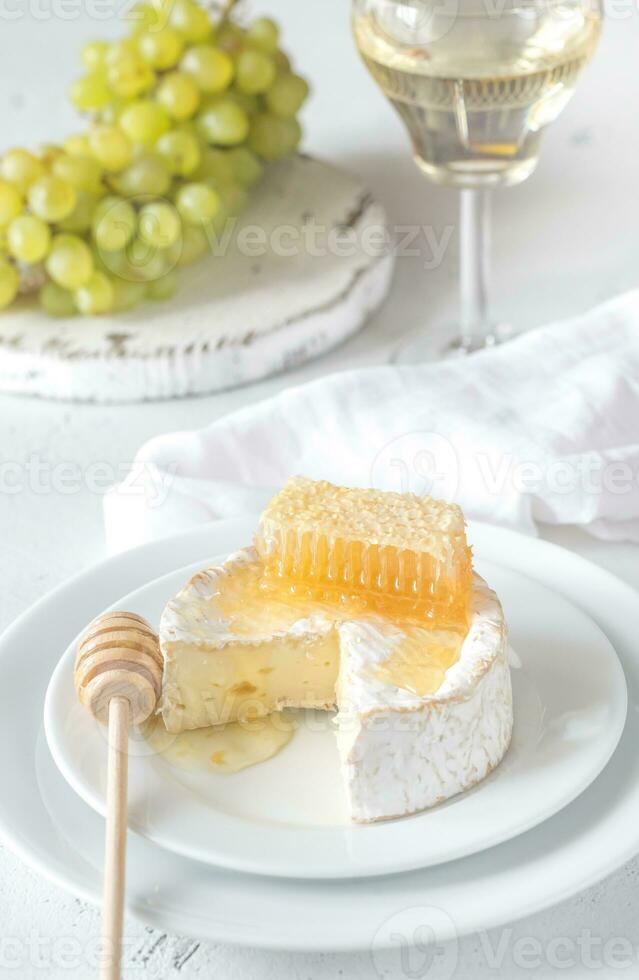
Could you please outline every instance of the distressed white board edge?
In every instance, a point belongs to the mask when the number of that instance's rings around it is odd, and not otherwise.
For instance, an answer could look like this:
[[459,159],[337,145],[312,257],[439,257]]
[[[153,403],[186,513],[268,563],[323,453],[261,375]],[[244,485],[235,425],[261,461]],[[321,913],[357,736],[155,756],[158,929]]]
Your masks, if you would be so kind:
[[[358,249],[350,256],[297,256],[290,260],[265,255],[261,271],[268,284],[252,290],[256,260],[236,251],[181,272],[183,278],[194,282],[185,307],[183,292],[167,304],[146,303],[137,311],[117,317],[76,318],[66,321],[49,319],[30,307],[0,318],[0,391],[58,399],[106,403],[158,400],[217,392],[293,368],[335,346],[354,334],[384,299],[391,284],[394,261],[392,248]],[[357,179],[325,163],[301,155],[275,167],[266,178],[242,223],[270,229],[279,224],[299,228],[310,218],[328,229],[355,228],[359,244],[364,231],[387,227],[384,209]],[[233,286],[216,298],[214,279],[222,270]]]

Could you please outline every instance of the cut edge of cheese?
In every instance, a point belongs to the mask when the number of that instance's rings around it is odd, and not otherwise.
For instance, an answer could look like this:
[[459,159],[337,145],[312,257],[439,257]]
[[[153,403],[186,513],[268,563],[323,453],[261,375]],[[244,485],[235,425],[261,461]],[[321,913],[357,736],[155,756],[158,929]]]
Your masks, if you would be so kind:
[[300,615],[302,606],[270,605],[274,612],[271,623],[260,623],[258,614],[253,618],[249,606],[242,611],[249,624],[239,633],[230,619],[220,609],[220,597],[236,577],[252,576],[256,585],[261,569],[254,549],[246,548],[230,556],[224,564],[207,568],[196,574],[165,607],[160,624],[160,644],[164,662],[163,690],[159,708],[167,730],[174,733],[239,720],[249,720],[289,707],[329,710],[335,707],[335,695],[339,665],[339,643],[333,622],[309,603],[307,616]]

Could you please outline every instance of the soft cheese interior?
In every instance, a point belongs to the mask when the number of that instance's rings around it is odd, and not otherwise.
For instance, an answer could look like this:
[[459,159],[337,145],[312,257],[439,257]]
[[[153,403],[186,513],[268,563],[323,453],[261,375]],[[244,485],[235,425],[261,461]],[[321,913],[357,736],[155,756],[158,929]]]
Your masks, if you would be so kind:
[[475,578],[470,627],[467,635],[394,622],[377,614],[295,596],[265,596],[260,586],[262,563],[251,547],[231,556],[223,566],[206,569],[194,577],[165,608],[160,629],[164,674],[161,713],[170,733],[258,717],[288,706],[327,709],[338,706],[338,742],[353,818],[362,822],[425,809],[479,781],[500,761],[509,743],[512,724],[512,702],[503,617],[497,598],[481,579]]
[[329,709],[335,706],[339,662],[339,640],[332,621],[321,604],[296,600],[265,601],[259,586],[262,565],[251,548],[234,556],[223,566],[198,573],[166,608],[161,625],[161,640],[165,663],[162,708],[166,729],[175,732],[262,716],[285,707]]

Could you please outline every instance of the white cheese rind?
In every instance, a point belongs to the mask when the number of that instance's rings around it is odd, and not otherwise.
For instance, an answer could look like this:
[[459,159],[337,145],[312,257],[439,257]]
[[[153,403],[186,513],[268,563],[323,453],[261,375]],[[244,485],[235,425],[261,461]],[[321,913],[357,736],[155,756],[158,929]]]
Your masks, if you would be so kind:
[[509,747],[513,722],[512,694],[503,611],[495,594],[479,576],[475,576],[470,627],[458,661],[448,669],[444,682],[435,694],[422,698],[380,682],[371,675],[370,667],[388,654],[388,636],[369,624],[347,623],[341,629],[342,665],[338,689],[338,743],[353,820],[366,822],[414,813],[431,807],[475,785],[497,766]]
[[313,643],[336,629],[339,636],[341,662],[337,690],[337,739],[353,821],[366,822],[409,814],[431,807],[477,784],[502,760],[510,742],[513,718],[512,694],[506,647],[506,629],[501,606],[494,592],[476,575],[474,579],[470,627],[457,662],[447,670],[443,683],[435,693],[424,698],[375,677],[375,666],[387,659],[403,635],[401,628],[374,614],[355,620],[339,620],[339,612],[330,606],[318,607],[310,614],[288,620],[278,632],[238,635],[214,606],[221,578],[257,559],[252,547],[231,556],[223,566],[206,569],[193,578],[167,606],[161,619],[160,636],[165,665],[161,710],[168,728],[175,731],[211,723],[205,704],[194,706],[191,718],[185,718],[180,680],[180,663],[174,652],[183,644],[233,655],[228,646],[269,644],[276,636]]

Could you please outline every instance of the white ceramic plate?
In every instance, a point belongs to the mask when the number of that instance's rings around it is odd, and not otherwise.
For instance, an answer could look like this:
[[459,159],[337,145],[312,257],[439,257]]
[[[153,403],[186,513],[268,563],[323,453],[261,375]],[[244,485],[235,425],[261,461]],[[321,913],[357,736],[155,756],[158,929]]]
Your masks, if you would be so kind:
[[[276,879],[225,871],[178,857],[132,834],[128,853],[127,910],[151,926],[171,932],[253,947],[298,950],[356,950],[395,945],[391,933],[413,932],[422,916],[430,915],[437,941],[497,926],[554,905],[608,875],[639,851],[639,652],[637,640],[638,593],[602,569],[561,548],[498,529],[476,525],[470,530],[479,554],[498,553],[503,564],[524,573],[586,609],[611,640],[622,662],[628,687],[630,711],[618,749],[603,772],[577,800],[540,826],[492,849],[446,865],[377,879],[326,881]],[[0,834],[2,841],[38,872],[82,899],[100,904],[104,821],[73,793],[52,762],[42,731],[42,707],[48,681],[59,654],[86,622],[124,593],[141,587],[150,577],[231,549],[247,538],[251,522],[237,520],[194,529],[183,535],[139,548],[94,567],[51,593],[24,614],[0,639],[0,690],[7,692],[0,717],[0,769],[4,777],[0,800]]]
[[[505,608],[512,641],[522,668],[513,670],[515,726],[512,744],[504,761],[482,784],[434,809],[412,817],[354,827],[348,817],[334,732],[325,712],[298,713],[298,729],[291,743],[275,758],[236,774],[194,773],[174,768],[143,740],[131,745],[129,821],[130,827],[158,845],[193,859],[245,872],[289,877],[344,878],[394,873],[435,865],[480,851],[526,831],[566,806],[596,778],[614,751],[626,721],[627,697],[623,671],[609,641],[587,615],[563,598],[525,576],[484,560],[478,570],[497,589]],[[77,702],[73,684],[74,641],[54,672],[45,703],[45,732],[54,760],[74,790],[102,815],[106,808],[105,730]],[[157,624],[165,604],[202,565],[196,565],[173,572],[118,600],[115,606],[137,612]]]

